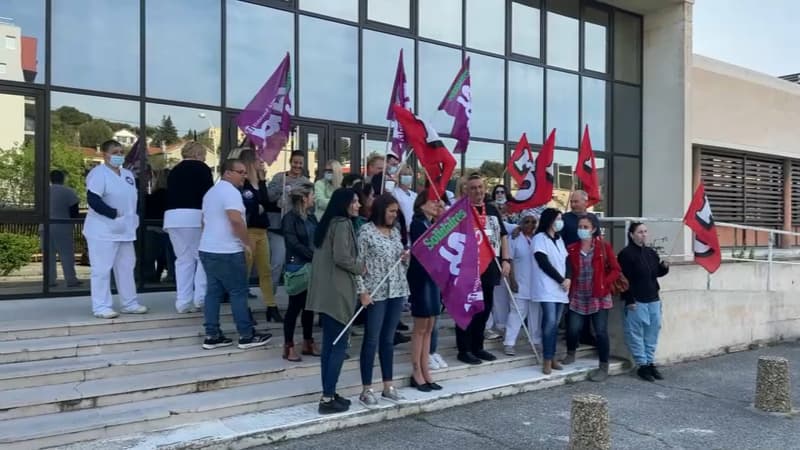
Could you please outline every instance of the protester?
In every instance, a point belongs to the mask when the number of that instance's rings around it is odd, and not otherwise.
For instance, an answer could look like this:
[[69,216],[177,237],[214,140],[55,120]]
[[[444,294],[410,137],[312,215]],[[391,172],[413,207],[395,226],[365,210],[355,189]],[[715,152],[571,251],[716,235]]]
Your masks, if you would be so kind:
[[532,300],[540,303],[542,312],[543,368],[543,374],[550,374],[552,369],[561,370],[561,365],[555,358],[558,324],[564,308],[564,304],[568,303],[568,294],[571,283],[571,273],[567,260],[567,252],[559,233],[563,228],[563,222],[560,211],[549,207],[542,212],[537,229],[532,242],[535,260],[532,281]]
[[318,407],[319,414],[328,414],[347,411],[351,402],[336,394],[336,387],[344,359],[348,340],[345,335],[334,346],[334,341],[343,330],[353,314],[353,302],[358,293],[357,287],[362,284],[361,276],[364,272],[364,268],[358,261],[358,251],[352,219],[357,216],[360,206],[358,196],[353,189],[340,188],[334,192],[324,214],[314,233],[314,244],[316,248],[312,264],[306,309],[320,313],[323,331],[321,358],[322,395]]
[[523,322],[527,318],[528,330],[530,334],[531,344],[541,347],[542,342],[541,317],[541,305],[534,300],[534,287],[533,283],[535,262],[533,245],[532,241],[536,227],[536,218],[531,210],[527,210],[522,213],[522,218],[518,228],[512,233],[509,245],[512,258],[512,274],[517,286],[517,292],[515,296],[516,306],[512,301],[509,312],[504,342],[504,353],[509,356],[514,356],[516,352],[514,347]]
[[269,201],[267,210],[269,223],[268,236],[270,255],[271,276],[273,281],[273,295],[276,291],[278,281],[282,275],[286,252],[284,239],[281,233],[282,216],[288,211],[289,202],[287,194],[298,185],[310,183],[309,179],[304,175],[305,155],[303,151],[295,150],[290,154],[290,171],[277,173],[267,185],[268,201]]
[[456,334],[458,350],[458,360],[468,364],[479,364],[483,361],[494,361],[496,357],[484,349],[484,334],[487,320],[493,306],[494,287],[500,282],[501,276],[508,276],[511,267],[510,263],[506,228],[502,226],[502,220],[496,208],[492,204],[485,202],[486,191],[484,182],[480,174],[474,173],[467,178],[466,191],[470,198],[471,203],[477,212],[479,224],[483,229],[491,245],[496,256],[500,257],[502,270],[498,270],[497,265],[493,260],[481,275],[481,282],[484,304],[484,310],[474,315],[466,330],[456,327]]
[[[487,323],[487,329],[484,337],[488,340],[497,340],[502,339],[505,333],[510,309],[511,297],[509,291],[504,282],[502,282],[494,288],[494,303],[493,308]],[[492,191],[491,200],[500,213],[503,222],[502,223],[508,234],[512,233],[516,227],[517,218],[510,215],[507,211],[508,200],[512,199],[510,193],[504,185],[498,184]]]
[[[73,231],[75,226],[71,223],[50,223],[48,241],[42,240],[42,250],[50,255],[48,262],[48,270],[50,287],[57,287],[56,254],[60,259],[64,278],[67,287],[76,287],[83,284],[77,277],[75,267],[74,240]],[[60,170],[52,170],[50,174],[50,218],[58,220],[79,218],[79,199],[76,193],[72,188],[65,186],[66,173]]]
[[238,148],[231,151],[229,158],[241,160],[246,166],[247,174],[241,193],[246,212],[246,219],[248,236],[252,247],[252,253],[246,255],[246,270],[248,281],[255,263],[262,298],[267,307],[266,312],[266,322],[273,321],[279,323],[283,321],[277,306],[275,298],[273,284],[279,281],[273,278],[271,271],[271,263],[270,246],[268,238],[268,230],[270,223],[267,210],[270,206],[265,172],[262,161],[257,160],[255,151],[249,148]]
[[271,339],[271,334],[256,332],[248,307],[248,278],[246,270],[246,253],[251,253],[252,249],[245,221],[245,208],[240,190],[244,185],[248,173],[244,163],[236,158],[223,161],[222,170],[222,177],[205,195],[202,202],[203,228],[198,253],[208,280],[204,310],[205,339],[202,347],[208,350],[232,345],[232,340],[224,336],[219,325],[219,312],[223,296],[228,293],[234,320],[239,337],[238,346],[241,350],[265,345]]
[[405,299],[409,292],[406,274],[408,268],[409,254],[402,240],[400,229],[395,222],[400,214],[398,201],[390,193],[384,193],[374,201],[369,222],[362,227],[357,238],[359,259],[366,268],[363,278],[363,285],[359,290],[360,304],[365,307],[366,321],[360,356],[361,379],[363,389],[358,401],[368,407],[377,405],[378,400],[371,388],[375,355],[377,349],[380,362],[383,384],[382,398],[395,402],[404,399],[393,385],[394,334],[397,328]]
[[317,220],[321,219],[333,192],[342,186],[343,176],[341,163],[334,159],[327,162],[323,174],[322,178],[317,180],[314,185],[315,213]]
[[364,180],[363,176],[357,173],[349,173],[344,175],[342,179],[342,186],[340,187],[347,188],[351,188],[355,189],[357,185],[364,185]]
[[308,276],[314,252],[313,240],[317,222],[316,218],[312,213],[315,204],[314,187],[310,184],[295,187],[290,194],[292,209],[283,217],[282,226],[283,233],[286,243],[286,262],[285,266],[286,278],[285,286],[289,294],[289,303],[284,322],[284,349],[283,358],[294,362],[303,360],[294,350],[294,334],[297,318],[300,314],[304,341],[301,354],[311,356],[320,356],[320,351],[313,338],[313,329],[314,313],[306,308],[308,288]]
[[588,376],[591,381],[604,381],[608,378],[609,356],[608,315],[613,306],[610,287],[620,276],[620,268],[611,245],[600,237],[594,235],[595,227],[589,216],[583,216],[578,221],[578,235],[581,240],[568,246],[569,264],[573,277],[569,294],[569,308],[572,314],[568,317],[567,338],[567,355],[562,364],[572,364],[575,360],[579,336],[585,322],[591,320],[595,331],[599,363],[599,369]]
[[571,211],[563,214],[564,227],[560,234],[566,246],[579,241],[578,232],[578,219],[582,217],[589,217],[595,230],[594,236],[601,236],[600,224],[597,216],[593,213],[587,211],[588,194],[584,191],[580,190],[575,190],[570,196],[570,207]]
[[414,205],[418,194],[411,189],[414,181],[414,173],[412,167],[406,164],[404,164],[399,167],[397,185],[391,192],[398,201],[405,222],[409,228],[414,214]]
[[628,230],[629,243],[617,256],[623,274],[628,280],[631,287],[621,295],[626,305],[624,324],[626,343],[638,366],[637,373],[639,377],[647,381],[663,380],[663,376],[654,364],[654,360],[662,318],[662,308],[660,298],[660,286],[657,279],[666,275],[670,271],[668,262],[661,260],[656,251],[646,245],[648,229],[643,223],[637,222],[631,224]]
[[175,282],[175,256],[168,235],[159,222],[163,224],[164,217],[167,207],[167,182],[170,169],[153,171],[149,181],[149,193],[145,195],[144,208],[144,219],[150,222],[145,226],[144,247],[141,265],[143,266],[143,276],[146,283],[160,283],[162,279],[162,274],[166,272],[165,282]]
[[142,314],[148,312],[148,308],[138,303],[134,275],[136,256],[133,243],[136,239],[136,233],[139,223],[137,212],[138,193],[133,173],[122,167],[124,160],[124,151],[122,145],[113,139],[102,143],[100,148],[103,155],[104,163],[93,168],[87,176],[86,182],[89,210],[84,221],[83,234],[87,241],[91,271],[91,280],[90,287],[93,315],[98,318],[111,319],[119,315],[113,308],[110,283],[111,270],[113,269],[117,289],[122,306],[120,312],[130,314]]
[[366,173],[365,177],[365,182],[370,183],[372,178],[373,177],[378,174],[382,174],[384,170],[385,159],[383,155],[377,152],[373,152],[368,156],[367,161]]
[[[436,320],[441,313],[441,293],[438,287],[416,257],[412,256],[407,275],[410,292],[409,300],[414,323],[411,345],[412,351],[412,371],[411,384],[421,391],[426,392],[441,387],[434,382],[430,373],[431,369],[443,367],[444,361],[440,364],[437,358],[442,358],[435,351],[432,341],[432,334]],[[410,235],[412,243],[421,237],[443,211],[443,206],[440,202],[429,200],[427,189],[416,198],[414,205],[415,214],[411,224]]]

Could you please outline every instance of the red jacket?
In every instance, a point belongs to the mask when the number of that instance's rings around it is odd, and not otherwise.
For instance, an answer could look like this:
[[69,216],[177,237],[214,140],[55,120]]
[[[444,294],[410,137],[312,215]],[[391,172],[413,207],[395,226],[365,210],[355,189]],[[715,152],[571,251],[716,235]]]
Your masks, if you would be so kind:
[[[618,279],[621,273],[621,269],[611,245],[600,237],[593,237],[595,249],[592,256],[593,280],[592,297],[597,298],[602,298],[610,294],[610,285]],[[581,268],[581,241],[568,245],[568,261],[570,265],[573,278],[577,278]],[[570,289],[571,293],[577,283],[572,283]],[[604,276],[597,276],[601,274]]]

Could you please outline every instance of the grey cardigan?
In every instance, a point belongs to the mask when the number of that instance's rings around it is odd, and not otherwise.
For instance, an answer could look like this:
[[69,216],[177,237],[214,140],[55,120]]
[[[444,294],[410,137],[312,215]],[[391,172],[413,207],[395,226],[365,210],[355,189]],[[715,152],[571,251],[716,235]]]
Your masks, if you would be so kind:
[[364,269],[358,262],[358,256],[354,228],[352,222],[345,218],[339,217],[332,220],[322,245],[314,252],[306,309],[325,314],[344,325],[351,319],[357,299],[357,286],[362,283],[360,279]]

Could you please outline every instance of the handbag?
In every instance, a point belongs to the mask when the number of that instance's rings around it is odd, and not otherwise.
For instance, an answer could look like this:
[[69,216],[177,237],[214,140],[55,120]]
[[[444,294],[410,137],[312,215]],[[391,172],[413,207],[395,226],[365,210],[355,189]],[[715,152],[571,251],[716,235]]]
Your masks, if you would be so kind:
[[[609,291],[612,296],[617,296],[626,291],[630,288],[629,280],[620,272],[619,277],[609,284]],[[600,243],[601,247],[603,250],[603,257],[605,262],[606,272],[610,271],[610,265],[608,261],[608,257],[606,251],[606,246],[605,242],[601,240]]]
[[308,289],[310,279],[311,267],[311,263],[305,263],[294,271],[286,270],[283,275],[284,287],[288,295],[297,295]]

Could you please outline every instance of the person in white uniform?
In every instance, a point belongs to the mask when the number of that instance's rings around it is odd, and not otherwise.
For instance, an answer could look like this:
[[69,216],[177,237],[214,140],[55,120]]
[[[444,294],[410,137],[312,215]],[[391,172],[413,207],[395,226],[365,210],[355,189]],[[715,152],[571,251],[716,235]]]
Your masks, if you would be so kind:
[[[398,172],[397,182],[393,189],[389,191],[397,200],[401,211],[403,215],[407,230],[408,231],[414,215],[414,204],[418,194],[412,190],[414,176],[412,168],[406,164],[402,164]],[[389,185],[395,181],[387,179],[386,184],[387,190]]]
[[532,343],[537,346],[541,346],[542,342],[541,329],[541,307],[538,302],[533,301],[533,273],[535,262],[532,241],[536,224],[536,216],[529,210],[522,212],[522,218],[518,228],[511,234],[510,245],[514,278],[518,287],[515,298],[517,310],[513,302],[511,303],[507,323],[504,342],[504,353],[509,356],[515,356],[515,345],[523,322],[527,317],[528,327]]
[[121,304],[121,312],[129,314],[142,314],[148,312],[148,308],[138,303],[134,275],[136,259],[134,247],[139,220],[137,213],[137,200],[138,196],[135,179],[133,173],[121,167],[124,161],[124,151],[122,145],[114,140],[108,140],[101,145],[104,163],[92,169],[87,176],[86,183],[89,209],[84,222],[83,234],[87,240],[91,270],[91,293],[93,314],[99,318],[109,319],[119,316],[113,307],[110,285],[110,275],[113,270]]

